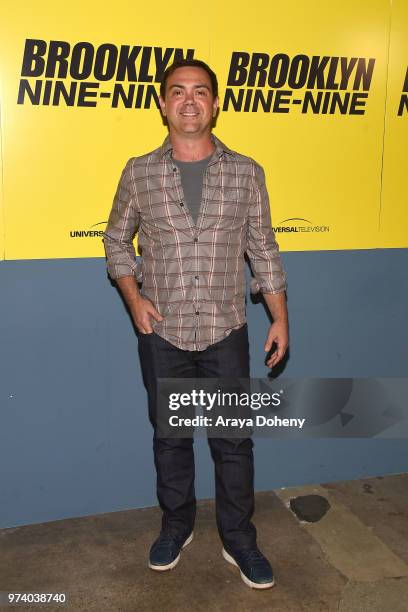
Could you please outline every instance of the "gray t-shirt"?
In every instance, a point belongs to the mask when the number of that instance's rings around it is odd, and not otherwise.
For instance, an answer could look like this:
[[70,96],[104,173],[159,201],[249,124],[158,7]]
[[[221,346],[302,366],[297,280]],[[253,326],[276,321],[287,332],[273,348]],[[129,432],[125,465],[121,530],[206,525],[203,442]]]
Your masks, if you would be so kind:
[[180,171],[181,181],[184,194],[185,202],[191,215],[195,225],[197,224],[201,201],[204,174],[207,167],[208,163],[212,156],[212,154],[205,159],[189,162],[177,160],[173,158],[173,162],[177,165]]

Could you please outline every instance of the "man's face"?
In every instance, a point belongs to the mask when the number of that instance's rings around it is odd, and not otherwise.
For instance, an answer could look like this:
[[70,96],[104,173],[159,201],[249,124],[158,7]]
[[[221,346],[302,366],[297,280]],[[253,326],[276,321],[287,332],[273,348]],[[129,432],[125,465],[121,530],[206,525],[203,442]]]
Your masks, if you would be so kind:
[[206,71],[199,67],[182,67],[175,70],[169,77],[166,83],[165,99],[160,98],[160,104],[163,115],[167,117],[170,130],[185,136],[198,136],[210,132],[213,118],[216,114],[218,106],[218,98],[213,97],[210,77]]

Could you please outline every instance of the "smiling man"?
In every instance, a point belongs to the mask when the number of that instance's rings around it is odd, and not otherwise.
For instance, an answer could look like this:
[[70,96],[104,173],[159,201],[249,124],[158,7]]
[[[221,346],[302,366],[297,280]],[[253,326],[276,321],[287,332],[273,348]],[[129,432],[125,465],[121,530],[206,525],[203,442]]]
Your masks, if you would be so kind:
[[[143,156],[130,159],[122,173],[104,237],[109,276],[117,282],[139,333],[139,352],[144,382],[148,393],[149,415],[154,430],[153,447],[157,478],[157,495],[163,514],[160,535],[151,547],[148,566],[153,570],[164,571],[177,566],[182,548],[192,541],[196,510],[193,441],[190,437],[169,439],[157,436],[157,378],[249,378],[248,332],[245,315],[245,252],[249,258],[254,276],[252,290],[262,292],[273,319],[263,349],[268,352],[277,345],[266,365],[271,368],[283,358],[288,344],[288,325],[285,290],[285,277],[271,224],[269,205],[263,170],[254,160],[231,150],[211,133],[219,105],[217,77],[208,65],[198,60],[182,60],[175,63],[164,72],[160,90],[161,111],[168,124],[169,134],[160,148]],[[215,466],[217,527],[223,544],[222,554],[226,560],[239,568],[242,579],[250,587],[263,589],[274,585],[272,566],[257,547],[256,530],[251,520],[254,510],[254,490],[253,443],[251,439],[208,438]],[[133,239],[137,231],[142,264],[136,261]]]

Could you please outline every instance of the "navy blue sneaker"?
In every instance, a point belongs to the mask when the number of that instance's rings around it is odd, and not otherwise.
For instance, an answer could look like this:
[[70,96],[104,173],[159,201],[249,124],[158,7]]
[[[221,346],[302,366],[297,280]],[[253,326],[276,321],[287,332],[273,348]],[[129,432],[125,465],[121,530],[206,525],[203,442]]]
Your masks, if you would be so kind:
[[269,562],[263,554],[257,548],[236,551],[229,553],[223,547],[222,552],[224,559],[233,565],[239,568],[241,577],[245,584],[254,589],[264,589],[271,588],[274,584],[273,570]]
[[188,545],[193,540],[193,531],[184,541],[179,539],[175,536],[168,532],[161,532],[161,534],[153,544],[150,550],[148,566],[152,569],[158,571],[165,571],[174,568],[180,560],[181,549]]

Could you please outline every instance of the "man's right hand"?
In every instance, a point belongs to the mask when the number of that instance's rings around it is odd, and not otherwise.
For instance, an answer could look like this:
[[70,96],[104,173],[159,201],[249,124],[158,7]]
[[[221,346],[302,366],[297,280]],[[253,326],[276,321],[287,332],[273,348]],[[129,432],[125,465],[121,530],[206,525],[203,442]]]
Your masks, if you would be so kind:
[[119,277],[116,282],[131,313],[131,315],[135,325],[140,333],[145,334],[149,334],[153,332],[151,321],[154,319],[161,322],[163,318],[148,298],[145,298],[141,295],[134,275],[129,275],[127,276]]
[[152,324],[152,318],[157,321],[162,321],[163,318],[149,299],[139,296],[136,300],[132,300],[130,308],[133,320],[139,332],[143,334],[148,334],[153,333]]

